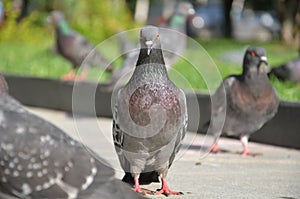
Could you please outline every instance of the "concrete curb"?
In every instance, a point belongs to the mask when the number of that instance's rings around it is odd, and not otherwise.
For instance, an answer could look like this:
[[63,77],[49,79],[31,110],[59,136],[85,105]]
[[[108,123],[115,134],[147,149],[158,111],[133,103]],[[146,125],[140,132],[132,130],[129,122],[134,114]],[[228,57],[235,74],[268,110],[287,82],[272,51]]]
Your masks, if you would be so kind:
[[[112,117],[111,108],[111,93],[103,91],[101,84],[85,82],[80,82],[78,85],[80,98],[77,102],[76,109],[72,110],[72,97],[74,82],[64,82],[55,80],[40,78],[26,77],[11,75],[5,75],[7,81],[9,85],[10,93],[13,96],[25,105],[52,109],[61,110],[69,112],[75,111],[77,114],[90,115],[96,115],[100,117]],[[251,136],[251,140],[258,142],[281,146],[300,149],[300,102],[289,102],[281,101],[278,112],[276,116],[261,129],[256,133]],[[199,93],[195,94],[187,93],[187,97],[189,120],[188,130],[201,132],[203,126],[210,118],[210,99],[209,95]],[[95,93],[95,106],[93,110],[85,108],[90,104],[89,94],[91,92]]]

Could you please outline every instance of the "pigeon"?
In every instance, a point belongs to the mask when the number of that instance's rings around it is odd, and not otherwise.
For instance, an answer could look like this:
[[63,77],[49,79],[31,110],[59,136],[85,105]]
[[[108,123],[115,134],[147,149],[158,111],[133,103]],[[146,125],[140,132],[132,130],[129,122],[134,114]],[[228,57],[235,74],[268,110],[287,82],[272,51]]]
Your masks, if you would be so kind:
[[213,105],[212,110],[212,116],[211,125],[208,131],[215,136],[215,141],[211,151],[216,152],[220,150],[217,144],[218,137],[223,133],[227,135],[238,136],[243,145],[243,150],[242,155],[256,155],[255,153],[251,153],[248,148],[248,140],[250,135],[261,128],[265,123],[275,116],[277,112],[279,102],[277,94],[275,90],[271,85],[268,79],[267,70],[263,65],[268,65],[265,51],[262,47],[256,46],[251,46],[247,48],[244,56],[243,65],[243,71],[241,75],[232,75],[225,78],[223,82],[212,97],[212,101]]
[[[187,39],[186,32],[186,22],[187,16],[195,12],[193,7],[191,3],[187,2],[180,2],[177,6],[174,13],[170,18],[168,22],[167,26],[161,29],[161,34],[162,38],[164,38],[161,42],[167,68],[169,68],[178,61],[180,57],[184,52],[186,48]],[[125,54],[125,59],[122,65],[118,70],[114,71],[113,75],[108,79],[108,85],[107,90],[111,90],[118,80],[124,75],[130,71],[134,66],[138,58],[139,54],[139,47],[132,44],[127,41],[122,33],[119,37],[123,51],[122,54]]]
[[166,182],[166,178],[167,172],[172,163],[184,137],[186,132],[187,122],[187,113],[186,100],[184,92],[175,86],[168,76],[161,48],[161,39],[158,28],[154,26],[146,26],[140,30],[140,44],[141,48],[134,72],[130,80],[125,86],[120,88],[115,96],[115,105],[112,110],[113,114],[113,137],[115,148],[121,165],[126,174],[122,180],[128,183],[134,182],[134,191],[149,194],[153,193],[148,190],[142,189],[139,184],[157,182],[159,178],[163,186],[153,194],[162,194],[167,195],[171,194],[178,195],[183,193],[170,190]]
[[0,76],[0,180],[0,198],[48,198],[73,199],[77,198],[88,199],[109,198],[113,199],[118,198],[145,198],[134,193],[129,186],[121,181],[114,178],[114,171],[107,161],[101,158],[81,143],[77,142],[57,127],[28,111],[16,100],[7,93],[7,85],[2,76]]
[[[74,80],[75,78],[78,80],[85,80],[87,75],[86,71],[89,67],[93,66],[97,66],[101,67],[107,71],[111,73],[113,69],[113,65],[96,50],[92,44],[88,42],[86,38],[73,30],[69,26],[65,19],[63,14],[59,11],[52,11],[47,19],[54,24],[56,31],[56,51],[71,63],[73,67],[72,71],[68,74],[62,77],[63,80]],[[82,64],[84,70],[77,78],[75,74],[74,69],[80,66]]]
[[286,81],[291,81],[297,83],[299,83],[300,81],[300,58],[297,58],[293,60],[281,65],[277,67],[272,68],[270,74],[274,74],[278,79]]

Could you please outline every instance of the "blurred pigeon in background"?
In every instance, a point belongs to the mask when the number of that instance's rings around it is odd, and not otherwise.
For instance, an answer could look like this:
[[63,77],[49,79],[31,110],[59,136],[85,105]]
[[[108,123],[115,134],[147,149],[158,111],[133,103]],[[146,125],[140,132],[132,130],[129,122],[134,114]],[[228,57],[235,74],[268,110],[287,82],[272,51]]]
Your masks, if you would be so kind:
[[22,105],[7,93],[7,85],[3,77],[0,74],[0,198],[59,198],[63,199],[72,198],[92,199],[104,198],[108,199],[123,198],[143,198],[135,193],[124,183],[114,178],[114,171],[110,165],[104,160],[95,154],[85,146],[71,138],[61,130],[50,123],[26,110]]
[[[170,67],[177,62],[180,57],[186,49],[187,36],[186,35],[186,20],[188,15],[195,13],[194,9],[191,3],[187,2],[179,2],[176,8],[174,14],[170,18],[167,25],[160,30],[162,38],[161,43],[166,65],[168,67]],[[125,58],[124,62],[120,68],[114,72],[108,81],[108,85],[107,89],[111,90],[118,80],[125,74],[131,71],[135,65],[138,58],[139,52],[139,45],[134,45],[127,40],[123,33],[119,33],[119,37],[123,52]]]
[[300,58],[296,58],[296,59],[281,65],[277,67],[272,68],[270,74],[274,74],[278,79],[286,81],[291,81],[297,83],[299,83],[300,81]]
[[211,125],[209,131],[211,133],[215,136],[215,143],[213,146],[212,151],[217,152],[219,151],[217,140],[221,133],[228,135],[239,136],[244,148],[242,155],[256,155],[248,150],[248,139],[250,135],[259,129],[277,113],[278,106],[279,102],[277,94],[275,90],[268,81],[267,71],[263,66],[264,63],[268,66],[265,49],[257,46],[248,47],[248,48],[245,54],[243,62],[243,73],[240,75],[232,75],[226,78],[211,99],[213,104]]
[[166,178],[167,172],[179,150],[181,142],[185,135],[187,124],[187,115],[186,100],[184,92],[173,84],[168,77],[161,48],[160,41],[164,39],[159,33],[159,28],[152,26],[145,26],[140,33],[140,43],[141,47],[140,52],[134,73],[128,83],[118,91],[115,101],[115,106],[113,110],[113,136],[115,147],[117,153],[122,167],[126,173],[123,180],[129,183],[134,182],[134,188],[135,192],[152,193],[141,188],[139,184],[154,182],[160,177],[162,185],[161,189],[154,193],[167,195],[172,194],[177,195],[182,193],[171,191],[166,184]]
[[56,31],[56,48],[57,52],[71,63],[73,67],[72,71],[68,74],[62,77],[63,80],[74,80],[76,77],[74,69],[82,65],[84,71],[76,78],[79,80],[84,80],[87,75],[87,69],[92,66],[102,67],[106,71],[110,72],[114,69],[110,62],[106,59],[95,49],[93,45],[88,42],[85,37],[76,32],[70,28],[65,19],[63,14],[58,11],[52,11],[48,19],[54,23]]

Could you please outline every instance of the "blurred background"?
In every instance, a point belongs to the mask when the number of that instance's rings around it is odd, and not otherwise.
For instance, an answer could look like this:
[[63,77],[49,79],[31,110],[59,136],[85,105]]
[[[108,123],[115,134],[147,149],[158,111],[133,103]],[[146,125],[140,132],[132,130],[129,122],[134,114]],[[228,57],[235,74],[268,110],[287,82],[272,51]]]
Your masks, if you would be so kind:
[[[58,10],[64,14],[66,20],[72,29],[81,34],[94,45],[98,44],[117,33],[126,30],[141,27],[146,24],[151,24],[164,27],[174,12],[177,4],[182,1],[175,0],[63,0],[0,0],[0,73],[57,79],[71,70],[72,64],[57,53],[55,49],[55,30],[53,25],[48,23],[46,19],[51,11]],[[270,80],[277,91],[282,100],[295,101],[300,101],[300,0],[189,0],[194,7],[195,12],[186,18],[185,32],[203,46],[216,64],[223,77],[233,74],[239,74],[242,69],[242,60],[245,49],[250,45],[260,45],[266,49],[269,62],[272,68],[281,67],[277,76],[270,74]],[[202,76],[191,67],[185,67],[185,62],[181,60],[175,64],[174,69],[186,77],[195,90],[201,92],[207,92],[205,83],[201,82]],[[113,51],[120,52],[120,46],[116,45],[101,53],[109,58]],[[106,72],[99,82],[105,82],[111,74]],[[122,66],[122,61],[116,61],[115,68]],[[170,75],[176,83],[176,75],[170,71]]]

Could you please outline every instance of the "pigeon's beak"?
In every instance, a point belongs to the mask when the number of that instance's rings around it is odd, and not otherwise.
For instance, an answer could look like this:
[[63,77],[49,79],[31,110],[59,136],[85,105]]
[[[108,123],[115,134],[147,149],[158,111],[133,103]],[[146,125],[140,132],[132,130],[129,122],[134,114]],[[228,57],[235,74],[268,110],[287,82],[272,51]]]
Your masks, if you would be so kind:
[[270,67],[268,62],[267,57],[263,56],[260,57],[260,61],[259,68],[262,64],[263,62],[264,64],[266,67],[265,68],[267,69],[265,69],[267,73],[270,72]]
[[145,42],[145,44],[147,47],[147,55],[149,55],[152,49],[153,41],[149,40]]

